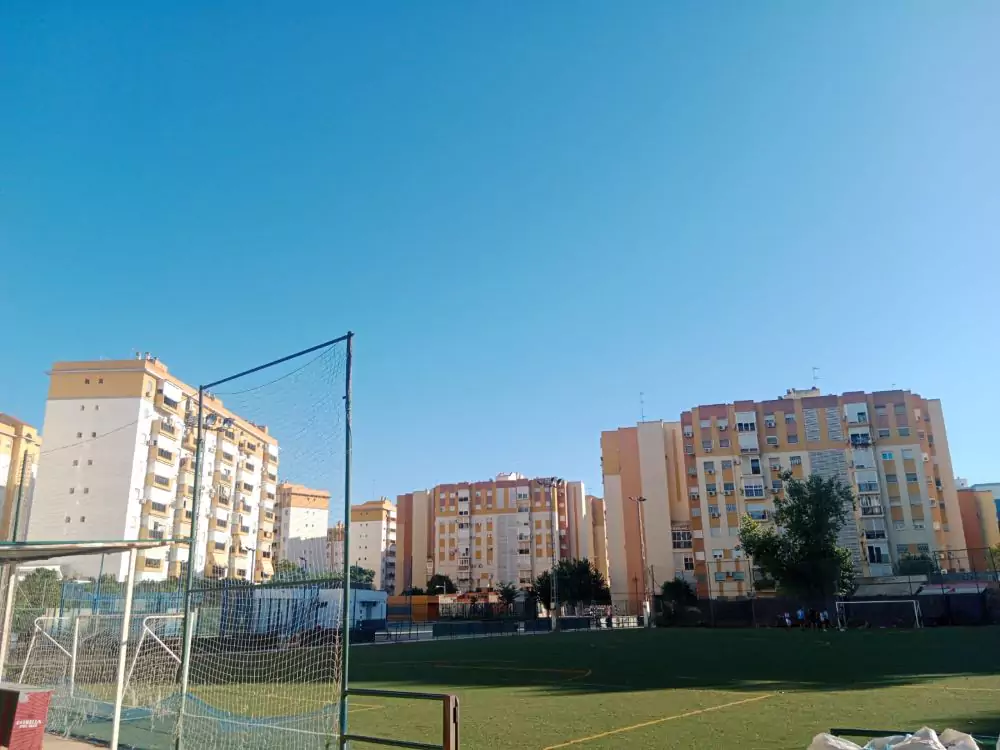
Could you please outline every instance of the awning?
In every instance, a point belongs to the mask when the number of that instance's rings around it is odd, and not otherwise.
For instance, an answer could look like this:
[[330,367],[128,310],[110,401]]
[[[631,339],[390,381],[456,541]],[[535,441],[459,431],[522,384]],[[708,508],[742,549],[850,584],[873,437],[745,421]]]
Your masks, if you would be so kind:
[[54,558],[85,555],[110,554],[126,552],[132,549],[145,550],[170,545],[175,540],[167,539],[149,540],[95,541],[61,542],[46,541],[0,542],[0,564],[44,561]]

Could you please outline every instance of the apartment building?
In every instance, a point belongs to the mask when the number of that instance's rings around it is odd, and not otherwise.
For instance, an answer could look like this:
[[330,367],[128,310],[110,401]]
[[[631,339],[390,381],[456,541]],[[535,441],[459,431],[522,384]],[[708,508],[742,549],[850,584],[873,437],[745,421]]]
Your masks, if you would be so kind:
[[592,512],[582,483],[542,478],[531,479],[511,472],[486,481],[445,484],[397,497],[401,567],[396,583],[398,592],[413,586],[424,587],[429,577],[435,573],[449,576],[461,591],[484,591],[504,583],[527,586],[542,572],[551,568],[554,559],[595,556]]
[[588,494],[586,500],[590,510],[590,532],[592,540],[592,555],[588,556],[593,560],[599,572],[604,576],[605,580],[609,580],[609,570],[605,507],[603,499]]
[[0,540],[14,540],[14,524],[16,518],[17,526],[16,533],[17,539],[25,539],[36,480],[39,454],[42,442],[41,437],[34,427],[11,415],[0,413],[0,504]]
[[[52,368],[43,429],[51,436],[41,460],[28,530],[29,540],[190,539],[193,514],[197,420],[197,390],[170,374],[166,365],[148,354],[135,359],[56,363]],[[220,400],[208,394],[204,400],[204,424],[196,544],[192,554],[185,540],[139,554],[139,580],[160,580],[185,574],[189,559],[204,576],[264,581],[273,575],[272,552],[279,446],[267,429],[227,410]],[[126,556],[117,554],[104,561],[87,555],[61,561],[75,576],[97,576],[101,570],[125,577]]]
[[[935,552],[945,568],[963,569],[956,552],[965,546],[941,403],[907,391],[855,392],[825,396],[816,389],[804,391],[789,390],[784,397],[764,402],[745,401],[699,406],[682,413],[679,423],[653,422],[602,434],[602,451],[612,587],[620,577],[642,580],[645,572],[652,588],[677,575],[691,577],[702,596],[742,596],[755,589],[738,543],[738,524],[745,513],[767,524],[772,520],[774,498],[783,497],[783,471],[803,478],[812,473],[841,479],[851,487],[859,500],[851,522],[841,532],[839,543],[851,551],[859,575],[891,575],[894,563],[905,555]],[[646,544],[640,544],[640,518],[643,522]],[[638,550],[648,550],[645,571]]]
[[373,582],[374,589],[395,593],[396,587],[397,539],[397,510],[395,505],[385,497],[379,499],[352,506],[351,511],[350,558],[351,564],[374,571],[375,575]]
[[965,539],[965,550],[963,554],[968,560],[968,568],[973,572],[995,571],[1000,567],[1000,556],[990,549],[1000,549],[1000,522],[998,522],[994,494],[988,489],[961,488],[957,492]]
[[330,494],[327,490],[314,489],[298,484],[283,482],[277,486],[277,500],[275,508],[274,549],[275,558],[287,561],[310,570],[326,570],[330,564],[326,543],[328,525]]

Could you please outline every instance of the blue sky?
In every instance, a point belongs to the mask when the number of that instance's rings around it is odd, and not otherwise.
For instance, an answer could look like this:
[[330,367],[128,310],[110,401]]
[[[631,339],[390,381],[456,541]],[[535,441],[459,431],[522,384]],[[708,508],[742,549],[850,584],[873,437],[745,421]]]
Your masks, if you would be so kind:
[[[355,500],[512,470],[582,479],[600,493],[599,432],[637,421],[642,390],[647,418],[670,418],[694,404],[771,396],[811,384],[811,366],[819,366],[823,390],[906,388],[943,399],[956,472],[975,481],[996,480],[994,416],[1000,411],[996,338],[1000,227],[999,5],[992,3],[458,3],[198,3],[85,5],[9,1],[0,8],[0,250],[5,318],[0,408],[41,425],[49,364],[56,360],[130,356],[131,349],[154,351],[187,382],[203,382],[350,330],[356,331]],[[222,304],[239,309],[238,340],[213,324]]]

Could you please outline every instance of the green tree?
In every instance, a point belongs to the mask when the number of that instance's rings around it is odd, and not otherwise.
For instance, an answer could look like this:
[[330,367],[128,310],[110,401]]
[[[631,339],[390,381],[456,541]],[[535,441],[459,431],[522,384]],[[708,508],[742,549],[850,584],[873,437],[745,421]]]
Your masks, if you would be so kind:
[[403,596],[422,596],[426,594],[425,590],[422,588],[414,586],[404,590],[402,593]]
[[[610,594],[607,583],[602,574],[590,560],[585,559],[564,559],[557,562],[556,571],[558,587],[557,593],[560,604],[593,603],[610,603]],[[547,570],[537,577],[534,584],[534,589],[537,596],[547,609],[552,607],[552,572]]]
[[779,588],[812,601],[820,601],[833,595],[851,592],[854,585],[854,570],[849,550],[837,546],[837,535],[846,522],[854,522],[850,512],[854,506],[854,496],[850,489],[836,478],[825,479],[815,474],[802,481],[787,472],[781,476],[785,484],[785,498],[775,498],[774,526],[765,524],[746,515],[742,519],[739,534],[741,547],[766,577],[774,580]]
[[293,577],[301,573],[301,569],[300,566],[286,559],[278,559],[274,565],[274,578],[284,578]]
[[17,585],[16,600],[19,606],[46,609],[60,606],[62,582],[58,573],[52,569],[44,568],[37,568],[25,576]]
[[352,565],[350,570],[351,584],[354,585],[370,585],[373,583],[375,575],[375,571],[370,569],[364,568],[358,565]]
[[672,580],[664,582],[661,587],[663,599],[669,603],[682,606],[695,603],[698,599],[695,590],[691,584],[682,578],[678,577]]
[[512,583],[502,583],[495,589],[502,603],[509,606],[515,603],[518,593],[518,588]]
[[898,562],[896,566],[896,574],[901,576],[930,575],[938,572],[939,568],[937,562],[927,554],[920,554],[918,555],[904,555]]
[[429,580],[427,586],[427,590],[431,595],[444,594],[455,594],[459,590],[448,576],[440,574],[434,574]]

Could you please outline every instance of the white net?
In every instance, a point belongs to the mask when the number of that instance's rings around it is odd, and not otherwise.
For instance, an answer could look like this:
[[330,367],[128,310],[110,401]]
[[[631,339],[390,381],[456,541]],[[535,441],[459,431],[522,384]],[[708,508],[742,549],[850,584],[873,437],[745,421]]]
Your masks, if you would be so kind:
[[[279,747],[306,750],[329,747],[336,742],[341,660],[340,620],[344,558],[341,537],[330,531],[330,520],[344,517],[346,347],[343,342],[220,385],[205,402],[203,470],[213,478],[199,514],[208,556],[190,594],[192,615],[188,692],[182,699],[179,732],[183,747],[248,750]],[[266,442],[226,421],[227,413],[252,422]],[[226,408],[214,420],[208,413],[220,400]]]
[[836,607],[838,626],[842,628],[922,628],[922,616],[919,603],[916,599],[874,599],[872,600],[844,601],[837,602]]

